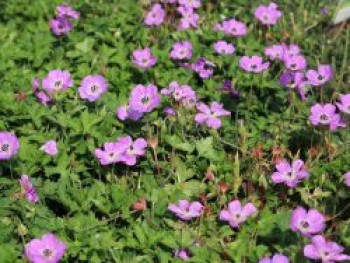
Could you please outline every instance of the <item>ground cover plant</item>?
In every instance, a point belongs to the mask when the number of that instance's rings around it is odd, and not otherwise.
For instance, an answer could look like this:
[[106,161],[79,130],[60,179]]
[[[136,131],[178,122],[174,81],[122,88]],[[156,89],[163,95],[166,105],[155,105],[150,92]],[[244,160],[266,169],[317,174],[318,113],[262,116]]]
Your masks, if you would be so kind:
[[43,0],[0,1],[0,74],[1,78],[0,103],[0,262],[203,262],[350,262],[350,133],[350,74],[349,61],[350,27],[345,23],[333,28],[330,22],[335,5],[330,1],[282,0],[276,2],[236,0],[209,1],[191,0],[138,1],[124,0],[77,0],[68,2]]

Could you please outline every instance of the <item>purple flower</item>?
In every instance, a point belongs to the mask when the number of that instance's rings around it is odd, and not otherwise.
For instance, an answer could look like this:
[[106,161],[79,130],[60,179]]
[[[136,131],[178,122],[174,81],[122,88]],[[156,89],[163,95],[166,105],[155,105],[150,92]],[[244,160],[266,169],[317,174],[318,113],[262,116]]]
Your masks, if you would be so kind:
[[238,228],[240,224],[244,223],[247,219],[247,218],[251,216],[255,213],[259,211],[257,209],[252,203],[248,203],[242,207],[241,202],[238,200],[233,200],[235,201],[231,201],[228,205],[228,209],[226,211],[225,209],[220,212],[220,216],[219,217],[221,221],[227,221],[233,229],[234,228]]
[[32,88],[33,92],[37,99],[40,103],[46,106],[51,104],[52,103],[52,99],[51,98],[45,91],[41,91],[39,88],[40,84],[40,79],[36,77],[33,81],[32,84]]
[[246,71],[246,72],[259,73],[260,73],[268,69],[270,64],[269,62],[263,62],[263,58],[258,56],[251,56],[253,57],[246,56],[242,56],[240,60],[240,67]]
[[198,24],[199,16],[196,12],[195,14],[194,9],[183,6],[178,7],[178,9],[179,13],[183,16],[182,17],[180,20],[178,27],[179,30],[183,30],[191,28],[198,28]]
[[108,85],[104,77],[100,75],[89,75],[83,78],[81,85],[78,90],[80,97],[91,102],[93,102],[97,100],[101,97],[101,95],[107,91],[108,87]]
[[175,60],[181,60],[188,59],[192,58],[192,43],[188,41],[183,41],[185,42],[175,42],[173,46],[170,55],[171,58]]
[[242,22],[238,21],[234,19],[230,19],[222,22],[222,29],[225,34],[229,36],[237,37],[244,36],[247,34],[247,29],[246,25]]
[[156,64],[157,60],[157,58],[153,56],[150,48],[147,48],[143,49],[133,50],[133,63],[137,66],[145,69],[151,67],[152,67]]
[[235,49],[234,45],[230,44],[225,41],[219,41],[215,43],[214,46],[215,51],[219,54],[223,54],[230,55],[234,53]]
[[350,171],[348,172],[343,175],[345,179],[345,183],[349,188],[350,186]]
[[270,60],[274,60],[278,59],[279,60],[283,59],[283,57],[285,53],[285,46],[282,44],[279,44],[271,46],[265,48],[265,52],[264,52],[266,56],[268,56]]
[[292,163],[292,166],[288,161],[284,160],[280,161],[276,166],[277,172],[274,172],[271,177],[272,181],[277,184],[283,183],[287,186],[291,188],[296,187],[302,179],[303,179],[307,178],[309,174],[307,169],[304,168],[304,163],[302,160],[298,159]]
[[108,165],[117,163],[123,161],[123,155],[126,151],[128,149],[128,145],[125,144],[123,140],[117,140],[117,142],[109,142],[104,144],[104,150],[100,149],[95,149],[94,154],[99,160],[102,166],[103,165]]
[[300,55],[300,47],[298,45],[294,44],[288,45],[284,44],[285,48],[285,55],[288,56],[292,56],[290,57]]
[[63,17],[59,17],[51,19],[50,20],[50,26],[53,33],[57,36],[65,35],[66,34],[72,30],[73,26],[73,25],[67,18],[62,16]]
[[16,155],[18,151],[20,144],[20,143],[17,137],[13,134],[5,131],[1,131],[0,134],[0,161],[2,160],[6,160],[10,159]]
[[292,71],[300,71],[306,69],[307,65],[307,63],[305,57],[302,55],[292,55],[294,56],[289,55],[285,55],[283,59],[286,68]]
[[304,256],[310,259],[320,261],[323,263],[332,263],[340,261],[346,261],[350,260],[350,256],[343,254],[344,248],[336,243],[331,241],[326,241],[324,237],[320,235],[319,235],[312,237],[312,243],[309,244],[304,247]]
[[154,109],[159,106],[161,99],[160,95],[158,93],[157,88],[155,85],[151,84],[145,86],[140,84],[139,84],[131,92],[129,104],[132,109],[137,111],[141,113],[148,113],[152,111]]
[[176,116],[176,112],[172,107],[166,106],[164,109],[164,111],[167,115],[168,116]]
[[255,10],[254,15],[263,25],[275,25],[278,21],[282,15],[282,13],[278,8],[277,4],[276,4],[272,2],[269,5],[265,6],[266,5],[261,5]]
[[197,104],[197,110],[200,112],[195,115],[195,122],[199,124],[203,124],[204,123],[210,128],[215,129],[219,129],[221,126],[221,121],[219,117],[228,116],[232,115],[231,114],[230,112],[223,109],[223,104],[219,104],[218,102],[213,102],[210,107],[202,103]]
[[141,138],[136,139],[134,142],[130,136],[125,136],[127,137],[122,137],[118,139],[118,143],[119,143],[123,144],[126,148],[126,150],[123,154],[121,160],[124,163],[129,166],[132,166],[136,164],[137,158],[137,157],[144,156],[146,152],[147,143],[145,139]]
[[191,220],[191,219],[200,217],[202,213],[203,207],[203,205],[199,202],[194,202],[190,203],[189,201],[185,200],[179,200],[178,205],[172,204],[168,205],[168,210],[175,214],[176,216],[182,220],[186,221]]
[[154,4],[151,9],[147,14],[144,20],[144,23],[149,26],[157,26],[161,25],[164,21],[166,14],[165,10],[164,10],[160,4]]
[[204,58],[199,58],[194,64],[190,65],[190,68],[198,74],[203,80],[212,76],[214,72],[215,64]]
[[179,5],[181,5],[187,8],[191,8],[196,9],[200,7],[201,5],[201,1],[199,0],[178,0]]
[[268,257],[265,257],[259,260],[259,263],[289,263],[290,261],[287,257],[282,254],[276,254],[278,253],[274,254],[272,258]]
[[134,121],[138,121],[143,115],[144,114],[140,112],[136,110],[135,110],[129,106],[128,105],[126,106],[122,106],[118,108],[116,114],[119,119],[123,121],[129,119],[133,120]]
[[80,13],[72,8],[72,7],[66,4],[62,4],[64,5],[58,5],[56,8],[56,12],[57,10],[58,17],[64,17],[68,18],[79,19],[80,15]]
[[66,244],[60,240],[52,233],[47,233],[40,239],[34,239],[25,245],[24,257],[28,259],[31,263],[58,263],[63,257],[66,250]]
[[240,94],[239,90],[233,89],[232,82],[229,80],[225,80],[224,83],[223,87],[222,87],[217,90],[224,92],[225,92],[229,94],[231,98],[236,99],[240,98]]
[[320,105],[322,104],[316,104],[311,107],[311,114],[309,117],[309,119],[314,126],[329,126],[331,130],[335,130],[339,127],[345,127],[346,125],[342,120],[340,115],[336,113],[336,108],[334,105],[330,104]]
[[42,80],[42,86],[45,91],[49,94],[57,93],[61,91],[63,91],[73,86],[73,81],[69,72],[70,71],[64,70],[65,71],[59,70],[51,70],[48,75],[47,77]]
[[291,89],[295,89],[302,88],[309,84],[309,82],[305,80],[305,74],[301,72],[289,71],[287,70],[283,72],[280,77],[280,84],[285,87]]
[[190,108],[194,107],[197,101],[197,97],[195,91],[188,85],[179,85],[179,83],[175,81],[174,81],[170,83],[168,88],[165,88],[161,90],[161,94],[168,96],[172,96],[176,102],[181,102],[184,107]]
[[19,181],[20,185],[22,189],[22,194],[23,192],[26,196],[26,199],[30,202],[34,202],[34,203],[39,201],[39,198],[34,187],[31,182],[28,176],[26,175],[22,175],[20,180]]
[[317,71],[315,70],[308,70],[306,74],[307,77],[311,84],[315,86],[322,86],[326,84],[326,83],[330,81],[333,75],[332,69],[330,65],[319,65]]
[[177,258],[184,260],[186,260],[190,258],[190,256],[189,252],[185,249],[178,249],[180,250],[176,250],[174,253],[174,257]]
[[343,95],[341,95],[340,100],[340,102],[336,104],[339,110],[344,113],[350,115],[350,92],[349,94]]
[[57,155],[58,152],[57,145],[56,141],[52,140],[50,140],[46,142],[40,149],[44,151],[46,152],[44,153],[48,153],[47,154],[52,156]]
[[297,207],[292,213],[291,220],[291,228],[293,231],[298,232],[307,237],[310,237],[317,234],[321,233],[325,228],[326,227],[325,223],[325,219],[324,215],[323,215],[315,209],[310,209],[308,212],[305,208],[301,207]]

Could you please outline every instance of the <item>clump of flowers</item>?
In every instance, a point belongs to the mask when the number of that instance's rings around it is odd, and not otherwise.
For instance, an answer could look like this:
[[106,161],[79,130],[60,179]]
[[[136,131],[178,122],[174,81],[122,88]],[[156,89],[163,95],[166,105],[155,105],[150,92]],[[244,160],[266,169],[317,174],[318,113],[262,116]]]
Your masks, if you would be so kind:
[[274,183],[278,184],[282,183],[291,188],[293,188],[297,186],[300,182],[302,180],[308,177],[309,175],[308,170],[304,168],[304,163],[302,160],[298,159],[291,164],[288,161],[284,160],[280,161],[276,166],[277,171],[272,174],[271,178]]
[[337,106],[339,110],[340,111],[348,115],[350,115],[350,94],[344,94],[346,95],[341,95],[340,100],[340,102],[336,103]]
[[73,86],[73,81],[69,72],[70,71],[64,70],[51,70],[47,76],[42,80],[42,87],[49,96],[51,96],[54,94],[58,93],[67,89]]
[[325,219],[324,215],[323,215],[315,209],[310,209],[308,212],[305,208],[301,207],[297,207],[292,213],[291,222],[291,229],[294,231],[298,232],[307,237],[310,237],[314,235],[319,234],[324,230],[326,226],[325,223]]
[[234,45],[231,44],[225,41],[217,41],[214,45],[214,49],[218,54],[231,55],[234,53],[235,49]]
[[144,23],[149,26],[157,26],[161,25],[164,21],[166,14],[165,10],[164,10],[160,4],[154,4],[151,9],[146,15],[145,20],[144,18]]
[[99,99],[102,95],[104,93],[108,90],[108,86],[107,82],[103,76],[99,75],[89,75],[85,77],[84,77],[82,81],[81,85],[78,90],[79,94],[82,99],[87,100],[91,102],[93,102]]
[[66,244],[59,239],[52,233],[46,233],[41,239],[37,238],[32,240],[25,245],[24,257],[31,262],[36,263],[58,263],[63,257],[65,253],[66,249]]
[[242,22],[234,19],[228,19],[230,20],[226,20],[220,23],[220,22],[215,24],[214,29],[217,31],[224,32],[225,35],[233,37],[238,37],[245,36],[247,33],[247,28],[245,24],[245,23]]
[[192,51],[193,47],[191,42],[187,41],[183,41],[185,42],[176,42],[172,47],[172,49],[170,53],[170,57],[175,60],[180,60],[191,59],[193,54]]
[[161,90],[161,94],[172,97],[177,103],[181,103],[182,107],[190,108],[194,107],[197,101],[197,97],[195,91],[188,85],[180,85],[178,82],[174,81],[169,84],[168,88],[165,88]]
[[136,164],[137,158],[145,155],[147,144],[146,140],[142,138],[138,138],[134,142],[130,136],[125,136],[127,137],[122,137],[118,138],[116,142],[108,142],[104,144],[104,149],[97,148],[94,152],[95,156],[100,160],[101,165],[107,165],[119,163],[123,163],[129,166],[132,166]]
[[45,143],[40,149],[44,151],[45,153],[49,155],[54,156],[58,154],[57,144],[56,141],[52,140],[50,140],[46,142]]
[[263,25],[269,25],[267,26],[274,25],[275,25],[282,16],[284,14],[278,9],[278,5],[272,2],[267,5],[261,5],[255,10],[254,15]]
[[262,57],[258,56],[251,56],[253,57],[246,56],[242,56],[240,60],[240,67],[247,72],[252,73],[261,73],[265,71],[269,68],[270,63],[268,62],[264,62]]
[[145,48],[143,49],[138,49],[133,51],[133,63],[137,66],[141,68],[146,69],[154,66],[157,62],[157,58],[154,56],[153,55],[150,48]]
[[117,109],[117,117],[121,120],[131,119],[136,121],[142,117],[144,113],[148,113],[152,111],[157,107],[158,107],[161,101],[161,98],[155,85],[151,84],[146,85],[146,86],[139,84],[132,90],[129,100],[129,104],[126,106],[122,106]]
[[285,255],[276,253],[277,254],[275,254],[271,257],[265,257],[259,260],[259,263],[289,263],[290,261]]
[[71,6],[65,4],[61,5],[58,5],[56,8],[57,17],[51,19],[50,22],[50,26],[52,31],[56,36],[60,36],[65,35],[72,30],[73,26],[72,21],[71,23],[70,19],[79,19],[80,15],[80,13],[72,8]]
[[203,103],[198,103],[196,107],[198,111],[198,112],[195,116],[195,122],[199,124],[205,124],[210,128],[214,129],[218,129],[220,128],[222,123],[221,122],[220,117],[229,116],[232,114],[228,111],[223,108],[223,104],[221,104],[217,102],[214,102],[209,106]]
[[234,200],[228,204],[228,208],[227,210],[225,209],[220,212],[220,216],[219,217],[221,221],[225,221],[229,223],[232,228],[237,228],[243,223],[250,217],[257,212],[258,212],[257,208],[251,203],[247,203],[246,205],[242,206],[241,202],[238,200]]
[[311,107],[311,113],[309,117],[309,119],[314,126],[328,126],[331,130],[335,130],[339,128],[340,127],[345,127],[346,125],[341,118],[340,114],[336,113],[336,108],[334,105],[330,104],[320,105],[322,104],[316,104]]
[[0,161],[3,160],[8,160],[17,155],[20,144],[20,143],[17,137],[13,134],[5,131],[1,131],[0,134]]
[[344,248],[336,243],[337,242],[328,241],[322,236],[321,235],[317,235],[312,238],[312,243],[309,244],[304,247],[304,256],[308,258],[316,261],[320,261],[323,263],[331,263],[341,261],[346,261],[350,260],[350,256],[345,254],[343,254]]
[[319,65],[317,69],[318,70],[308,70],[306,74],[306,76],[311,84],[314,86],[323,86],[331,80],[333,75],[332,69],[330,65]]
[[29,178],[28,175],[22,175],[20,180],[19,181],[21,188],[21,192],[26,198],[29,202],[34,202],[34,203],[39,201],[39,198],[36,191]]
[[179,200],[178,205],[174,204],[170,204],[167,209],[176,215],[176,216],[182,220],[187,221],[200,217],[202,214],[203,206],[200,202],[196,201],[192,203],[186,200]]

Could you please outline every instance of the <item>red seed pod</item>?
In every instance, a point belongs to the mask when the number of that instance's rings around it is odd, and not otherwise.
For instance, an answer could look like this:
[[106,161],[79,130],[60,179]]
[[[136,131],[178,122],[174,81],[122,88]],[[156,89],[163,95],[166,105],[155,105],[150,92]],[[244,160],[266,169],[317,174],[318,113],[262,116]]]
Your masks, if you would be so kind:
[[138,201],[133,204],[133,210],[138,211],[143,211],[147,209],[147,205],[146,198],[144,197],[140,197]]

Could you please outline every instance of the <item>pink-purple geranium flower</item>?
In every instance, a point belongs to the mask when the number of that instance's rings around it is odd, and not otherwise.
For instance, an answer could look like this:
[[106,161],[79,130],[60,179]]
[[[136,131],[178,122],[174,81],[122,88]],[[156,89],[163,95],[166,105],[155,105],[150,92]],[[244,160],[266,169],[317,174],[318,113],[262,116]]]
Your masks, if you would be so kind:
[[201,0],[178,0],[179,5],[189,8],[197,9],[198,8],[201,6]]
[[73,25],[67,18],[63,17],[58,17],[50,19],[50,26],[53,33],[57,36],[61,36],[66,34],[72,30],[73,26]]
[[297,207],[292,213],[291,220],[291,224],[290,226],[293,231],[298,232],[307,237],[310,237],[314,235],[322,233],[326,226],[325,223],[325,216],[315,209],[311,209],[307,211],[305,208],[301,207]]
[[282,44],[277,44],[275,45],[274,45],[266,47],[264,52],[266,56],[268,56],[270,60],[274,60],[278,59],[279,60],[283,59],[284,54],[285,50],[285,46]]
[[198,28],[198,24],[199,16],[197,13],[195,13],[193,8],[188,7],[184,6],[177,7],[179,12],[182,16],[179,23],[178,28],[179,30],[183,30],[191,28]]
[[272,2],[267,5],[261,5],[255,10],[254,15],[263,25],[275,25],[281,17],[283,13],[279,10],[277,4],[276,4]]
[[177,102],[181,102],[181,105],[187,108],[191,108],[194,107],[197,101],[197,97],[195,91],[188,85],[180,85],[178,82],[174,81],[169,84],[168,88],[165,88],[161,90],[161,94],[163,95],[170,96]]
[[73,81],[69,72],[70,71],[64,70],[51,70],[47,76],[42,81],[42,87],[49,95],[63,91],[73,86]]
[[350,256],[343,253],[344,252],[344,248],[336,243],[337,242],[328,241],[322,236],[321,235],[317,235],[317,236],[312,237],[312,243],[308,244],[304,247],[304,256],[308,258],[319,262],[326,263],[331,263],[343,261],[348,261],[350,260]]
[[334,105],[330,104],[320,105],[322,104],[316,104],[311,107],[311,113],[309,117],[309,119],[314,126],[329,126],[330,130],[335,130],[340,127],[345,127],[346,125],[341,118],[340,114],[336,113],[336,108]]
[[63,17],[75,19],[79,19],[81,13],[75,10],[70,6],[66,4],[63,4],[61,5],[56,6],[56,10],[57,14],[59,17]]
[[119,138],[118,141],[119,143],[123,143],[127,148],[123,155],[122,156],[121,161],[127,165],[131,166],[135,165],[138,157],[144,156],[146,152],[147,144],[146,140],[142,138],[138,138],[134,142],[130,136],[126,136],[126,137]]
[[57,144],[56,141],[52,140],[50,140],[46,142],[45,143],[40,149],[44,151],[45,153],[49,155],[54,156],[58,154]]
[[199,124],[205,124],[210,128],[214,129],[218,129],[220,128],[222,123],[221,122],[220,117],[229,116],[232,114],[228,111],[223,108],[223,104],[221,104],[217,102],[213,102],[210,107],[207,105],[203,103],[198,103],[196,107],[198,111],[198,112],[195,116],[195,122]]
[[230,20],[223,21],[220,25],[220,23],[217,24],[217,26],[219,30],[224,32],[226,35],[234,37],[238,37],[245,36],[247,33],[247,28],[245,24],[245,23],[238,21],[234,19],[230,19]]
[[233,200],[235,201],[231,201],[228,205],[228,209],[227,210],[225,209],[220,212],[220,216],[219,217],[221,221],[225,221],[229,223],[232,228],[237,228],[243,223],[250,217],[257,212],[258,212],[257,208],[251,203],[247,203],[246,205],[242,206],[241,202],[238,200]]
[[341,95],[340,100],[338,103],[336,103],[337,106],[340,111],[348,115],[350,115],[350,92],[349,94]]
[[78,90],[79,94],[82,99],[87,100],[91,102],[93,102],[99,99],[102,95],[104,93],[108,90],[108,84],[104,77],[100,75],[89,75],[83,78],[81,85]]
[[295,71],[289,71],[287,70],[283,72],[280,77],[280,84],[285,87],[291,89],[298,89],[303,88],[310,83],[306,80],[305,75],[304,73]]
[[190,256],[189,252],[185,249],[180,249],[175,251],[174,252],[174,257],[182,260],[187,260],[191,257]]
[[285,55],[283,59],[284,63],[286,68],[292,71],[300,71],[306,69],[307,65],[307,62],[304,56],[302,55],[292,55],[294,56],[289,55]]
[[193,64],[189,64],[191,65],[187,66],[197,73],[200,77],[200,78],[205,79],[209,78],[213,75],[215,66],[215,64],[208,60],[204,58],[200,58]]
[[52,99],[50,95],[44,91],[43,91],[39,89],[40,85],[40,79],[36,77],[35,79],[34,77],[32,84],[32,88],[33,92],[37,99],[40,103],[46,106],[51,104],[52,103]]
[[132,91],[130,96],[129,105],[131,108],[141,113],[148,113],[152,111],[154,109],[159,106],[161,99],[160,95],[159,94],[155,85],[151,84],[146,85],[146,86],[139,84]]
[[310,83],[314,86],[323,86],[330,81],[333,75],[332,69],[330,65],[319,65],[317,69],[318,70],[308,70],[306,74],[307,77]]
[[259,260],[259,263],[289,263],[290,261],[285,255],[276,253],[277,254],[275,254],[271,257],[265,257]]
[[175,42],[170,53],[170,57],[175,60],[183,60],[192,58],[192,43],[188,41],[184,41],[184,42]]
[[52,233],[46,233],[41,239],[37,238],[32,240],[25,245],[24,257],[33,263],[58,263],[63,257],[65,253],[66,249],[66,244],[59,239]]
[[345,180],[345,184],[349,187],[350,187],[350,171],[348,172],[343,175]]
[[203,209],[203,205],[199,202],[198,201],[192,202],[192,203],[186,200],[178,200],[178,205],[174,204],[170,204],[167,209],[176,215],[176,216],[182,220],[187,221],[196,218],[200,217],[202,214]]
[[166,14],[165,10],[163,8],[160,4],[154,4],[151,9],[146,15],[145,20],[144,18],[144,23],[149,26],[157,26],[161,25],[164,21]]
[[217,41],[214,45],[214,50],[219,54],[232,55],[234,53],[235,49],[234,45],[231,44],[225,41]]
[[121,106],[117,108],[117,110],[116,114],[119,119],[123,121],[130,119],[134,121],[138,121],[143,115],[143,113],[136,110],[132,108],[128,105],[124,105],[126,106]]
[[158,59],[154,56],[153,55],[150,48],[147,48],[143,49],[133,50],[133,63],[137,66],[141,68],[146,69],[152,67],[156,64],[157,60]]
[[28,175],[22,175],[20,180],[19,181],[21,188],[21,193],[23,193],[28,201],[30,202],[34,202],[34,203],[39,201],[39,198],[36,191],[29,178]]
[[262,57],[258,56],[251,56],[253,57],[246,56],[242,56],[240,60],[240,67],[246,71],[246,72],[255,73],[260,73],[268,69],[270,64],[269,62],[264,62]]
[[304,163],[302,160],[298,159],[291,164],[288,161],[284,160],[280,161],[276,166],[277,171],[272,174],[271,178],[274,183],[278,184],[282,183],[291,188],[296,187],[300,182],[302,180],[308,177],[309,174],[307,169],[304,167]]
[[10,159],[16,155],[18,152],[18,148],[19,150],[20,143],[17,137],[13,134],[5,131],[1,131],[0,134],[0,161],[2,160],[6,160]]

